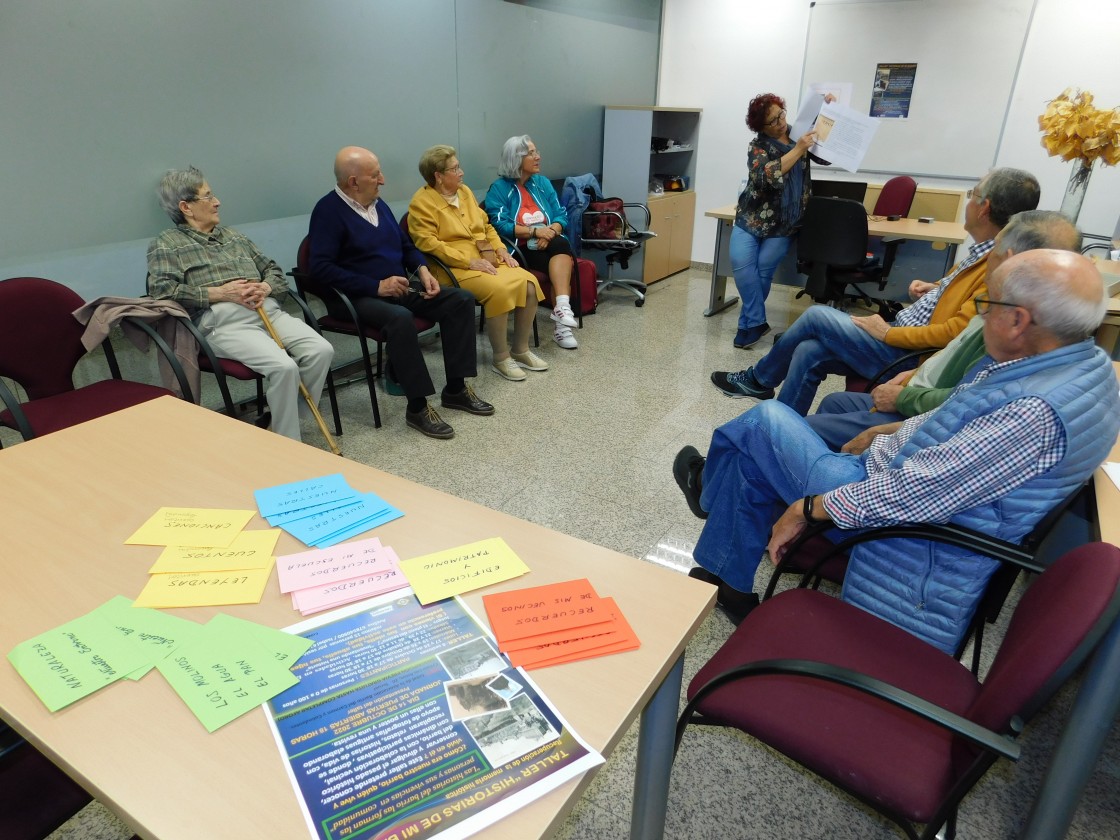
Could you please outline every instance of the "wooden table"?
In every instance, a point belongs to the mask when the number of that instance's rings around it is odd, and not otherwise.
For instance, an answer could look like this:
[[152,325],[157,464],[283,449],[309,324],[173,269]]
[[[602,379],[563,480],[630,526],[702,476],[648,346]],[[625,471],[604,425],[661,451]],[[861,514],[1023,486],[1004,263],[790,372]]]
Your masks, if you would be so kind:
[[[946,243],[948,247],[946,259],[948,267],[955,260],[956,246],[964,242],[968,235],[962,224],[956,222],[938,221],[923,223],[908,218],[894,221],[868,219],[868,235]],[[732,225],[735,217],[736,205],[730,204],[725,206],[706,211],[705,216],[717,219],[717,230],[713,258],[709,304],[703,315],[711,316],[737,303],[738,297],[726,298],[726,280],[732,274],[728,250]]]
[[[490,591],[588,577],[601,595],[614,597],[643,644],[637,651],[535,671],[533,677],[577,732],[594,748],[609,755],[638,714],[642,714],[632,836],[661,838],[685,647],[714,602],[714,589],[686,577],[310,447],[168,396],[0,451],[0,509],[3,513],[3,609],[0,615],[0,646],[6,654],[18,643],[79,616],[119,594],[137,596],[160,549],[122,543],[159,506],[254,508],[251,490],[341,471],[355,489],[376,492],[407,514],[375,532],[403,558],[501,535],[533,571]],[[138,682],[120,681],[51,715],[10,665],[0,664],[0,716],[145,838],[307,838],[307,831],[282,758],[259,709],[209,735],[155,671]],[[570,782],[493,826],[484,836],[517,839],[550,835],[563,821],[589,780],[585,777]],[[260,605],[179,610],[174,613],[202,623],[219,611],[278,628],[301,620],[272,578]],[[276,549],[280,555],[306,549],[284,532]],[[480,593],[465,598],[484,621]],[[267,526],[256,516],[248,528]]]

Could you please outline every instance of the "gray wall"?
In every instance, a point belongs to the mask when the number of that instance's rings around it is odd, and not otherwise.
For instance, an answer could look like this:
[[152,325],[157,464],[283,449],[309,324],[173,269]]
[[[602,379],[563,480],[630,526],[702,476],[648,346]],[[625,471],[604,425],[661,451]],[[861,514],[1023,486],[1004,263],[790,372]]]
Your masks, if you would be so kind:
[[299,241],[291,241],[315,201],[332,186],[331,166],[336,149],[351,142],[378,152],[388,181],[382,195],[399,208],[422,182],[415,166],[423,148],[442,141],[458,146],[469,185],[481,192],[495,176],[500,143],[513,133],[531,133],[542,150],[550,177],[600,170],[603,104],[653,104],[657,70],[661,0],[316,0],[276,0],[256,5],[213,0],[6,0],[0,7],[0,144],[5,200],[0,203],[0,277],[34,272],[68,284],[84,296],[141,293],[144,243],[168,224],[153,195],[163,170],[191,163],[203,169],[223,204],[223,223],[242,227],[283,265],[290,265]]

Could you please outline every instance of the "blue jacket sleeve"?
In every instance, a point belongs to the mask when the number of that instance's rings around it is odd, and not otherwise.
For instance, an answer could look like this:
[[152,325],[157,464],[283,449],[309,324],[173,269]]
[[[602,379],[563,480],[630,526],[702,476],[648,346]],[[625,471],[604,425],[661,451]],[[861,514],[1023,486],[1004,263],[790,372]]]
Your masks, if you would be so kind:
[[509,179],[499,178],[493,182],[488,190],[483,203],[483,207],[489,218],[491,224],[506,243],[513,242],[516,238],[514,233],[516,206],[513,199],[517,194],[516,186]]
[[531,179],[531,192],[548,219],[549,223],[559,223],[564,231],[568,229],[568,215],[560,203],[552,183],[542,175],[534,175]]

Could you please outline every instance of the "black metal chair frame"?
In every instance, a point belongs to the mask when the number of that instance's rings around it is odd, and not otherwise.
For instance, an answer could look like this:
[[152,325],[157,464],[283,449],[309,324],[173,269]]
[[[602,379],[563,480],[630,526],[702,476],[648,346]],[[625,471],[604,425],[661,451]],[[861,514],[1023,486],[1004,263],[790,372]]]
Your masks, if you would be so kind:
[[[623,203],[623,212],[613,211],[600,211],[588,209],[583,211],[584,225],[587,219],[607,216],[614,217],[618,223],[617,227],[621,232],[620,238],[599,239],[581,238],[581,246],[606,252],[607,278],[599,280],[598,291],[603,291],[615,285],[628,290],[636,296],[635,306],[640,307],[644,305],[647,285],[639,280],[613,277],[614,266],[616,262],[624,270],[628,268],[628,261],[642,246],[644,242],[658,235],[649,229],[653,218],[647,205],[639,203]],[[627,208],[641,210],[645,217],[645,230],[639,230],[630,222],[625,213]]]
[[1011,543],[968,528],[952,524],[912,523],[859,531],[834,544],[807,570],[795,566],[795,560],[802,547],[812,539],[836,528],[830,523],[816,524],[808,528],[792,543],[772,574],[762,599],[771,599],[782,574],[792,573],[801,574],[800,588],[818,588],[824,578],[838,584],[842,581],[824,577],[822,571],[829,561],[847,554],[856,545],[875,540],[902,537],[918,538],[951,545],[981,553],[1004,564],[993,576],[956,653],[958,659],[962,656],[970,638],[973,642],[971,671],[978,674],[985,624],[995,623],[1020,569],[1038,573],[1045,569],[1035,559],[1041,545],[1064,514],[1089,487],[1087,482],[1051,509],[1019,543]]
[[[1109,607],[1073,652],[1011,720],[1005,732],[992,731],[911,693],[869,676],[839,666],[807,660],[778,659],[753,662],[726,671],[702,686],[684,708],[677,722],[674,752],[674,759],[688,724],[724,727],[720,722],[706,719],[694,711],[714,690],[736,681],[758,676],[791,675],[843,685],[877,698],[946,730],[980,748],[968,769],[963,773],[922,833],[903,816],[886,810],[879,804],[834,781],[845,792],[894,822],[913,840],[934,840],[944,826],[948,838],[955,837],[957,809],[964,797],[989,768],[1001,757],[1017,761],[1022,751],[1017,738],[1034,715],[1087,659],[1120,615],[1120,591],[1113,594]],[[1043,571],[1035,564],[1011,553],[997,558],[1013,571],[1012,579],[1021,571]]]
[[[194,402],[194,396],[182,367],[172,350],[158,333],[142,320],[128,317],[130,322],[146,333],[170,366],[180,388],[183,398],[190,402]],[[11,413],[17,430],[25,441],[32,439],[36,436],[21,406],[21,402],[0,378],[0,400]],[[124,381],[109,335],[101,343],[112,379]]]

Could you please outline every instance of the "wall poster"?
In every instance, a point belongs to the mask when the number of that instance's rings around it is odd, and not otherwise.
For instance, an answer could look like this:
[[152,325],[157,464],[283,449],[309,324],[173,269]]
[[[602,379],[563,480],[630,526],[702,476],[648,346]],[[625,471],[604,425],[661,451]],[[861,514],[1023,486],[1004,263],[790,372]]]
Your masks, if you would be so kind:
[[916,63],[879,63],[876,68],[869,113],[870,117],[901,119],[908,119],[917,65]]

